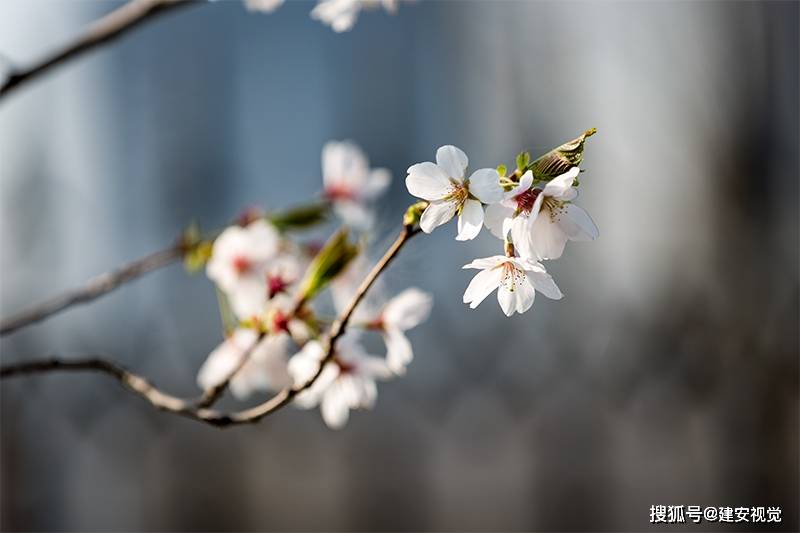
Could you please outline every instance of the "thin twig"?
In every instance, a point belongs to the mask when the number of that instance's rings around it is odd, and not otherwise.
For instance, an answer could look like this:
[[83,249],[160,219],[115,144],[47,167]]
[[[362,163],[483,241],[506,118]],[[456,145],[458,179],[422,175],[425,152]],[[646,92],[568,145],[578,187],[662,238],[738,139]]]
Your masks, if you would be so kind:
[[182,257],[185,247],[181,242],[169,248],[153,253],[130,263],[114,271],[106,273],[92,279],[82,287],[71,290],[42,303],[25,310],[0,322],[0,336],[4,336],[24,327],[43,320],[61,311],[74,305],[89,302],[111,291],[125,283],[135,279],[149,272],[168,265]]
[[179,8],[207,3],[187,0],[131,0],[120,7],[89,25],[84,32],[62,48],[30,67],[21,69],[12,69],[9,75],[0,87],[0,98],[4,97],[23,84],[36,78],[53,68],[74,58],[102,44],[113,40],[147,21]]
[[[311,386],[319,377],[325,364],[335,356],[336,341],[345,333],[352,314],[374,282],[389,265],[409,239],[418,233],[420,229],[404,226],[396,240],[364,279],[356,291],[348,305],[332,325],[325,346],[324,356],[316,373],[305,383],[298,387],[284,389],[265,402],[254,407],[236,412],[226,413],[205,407],[203,403],[212,392],[207,391],[199,399],[187,400],[165,393],[154,386],[144,378],[129,371],[117,364],[104,359],[96,358],[68,361],[57,359],[5,365],[0,368],[0,378],[5,378],[54,371],[97,371],[113,377],[129,390],[140,396],[158,409],[180,415],[218,427],[255,423],[286,405],[297,395]],[[305,303],[301,301],[296,304],[301,307]],[[220,392],[215,395],[214,400],[219,397]]]

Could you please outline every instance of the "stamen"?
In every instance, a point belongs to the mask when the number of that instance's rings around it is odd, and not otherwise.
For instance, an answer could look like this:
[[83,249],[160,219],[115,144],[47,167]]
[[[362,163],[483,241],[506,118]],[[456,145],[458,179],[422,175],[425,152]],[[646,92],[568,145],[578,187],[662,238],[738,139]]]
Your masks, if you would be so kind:
[[326,187],[324,194],[328,200],[336,201],[334,200],[351,200],[355,199],[356,195],[352,188],[342,184],[336,184]]
[[515,197],[514,199],[517,203],[517,208],[520,213],[530,214],[536,199],[541,192],[541,189],[528,189]]

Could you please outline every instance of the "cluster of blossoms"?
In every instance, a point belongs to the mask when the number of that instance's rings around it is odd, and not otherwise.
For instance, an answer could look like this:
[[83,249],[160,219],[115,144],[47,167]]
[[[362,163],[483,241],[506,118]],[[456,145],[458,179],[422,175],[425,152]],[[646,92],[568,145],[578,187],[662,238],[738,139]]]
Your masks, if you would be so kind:
[[[410,288],[391,298],[371,297],[356,308],[350,328],[337,344],[332,358],[326,360],[321,335],[325,323],[318,311],[318,296],[326,286],[330,287],[333,308],[339,314],[347,307],[368,266],[365,259],[340,231],[322,248],[293,241],[286,230],[320,221],[327,210],[332,210],[349,226],[363,230],[368,228],[374,218],[374,202],[391,182],[388,170],[370,168],[367,158],[355,144],[346,141],[326,143],[322,153],[323,201],[316,205],[273,217],[249,212],[217,236],[208,252],[206,273],[219,289],[224,316],[230,315],[227,339],[211,353],[198,373],[198,385],[207,390],[229,381],[230,391],[241,400],[255,393],[302,386],[320,372],[312,386],[296,397],[295,404],[305,408],[320,406],[324,420],[332,428],[343,427],[352,409],[371,408],[377,398],[376,380],[387,380],[403,374],[414,356],[405,332],[428,318],[432,304],[431,296],[416,288]],[[361,343],[361,337],[370,332],[381,334],[387,348],[385,356],[369,355]]]
[[[359,13],[365,9],[375,9],[381,7],[393,15],[397,11],[399,0],[319,0],[311,12],[311,17],[329,26],[337,33],[345,32],[351,30],[356,23]],[[248,9],[269,13],[277,9],[284,4],[286,0],[245,0]]]
[[507,177],[505,167],[477,169],[467,177],[468,159],[465,153],[454,146],[441,146],[436,153],[436,162],[420,163],[409,167],[406,184],[410,193],[426,202],[419,221],[421,229],[428,234],[457,215],[458,221],[457,241],[473,240],[485,225],[493,235],[503,241],[505,254],[477,259],[463,268],[480,270],[467,287],[462,300],[474,309],[495,289],[501,309],[507,316],[527,311],[533,304],[536,290],[552,299],[560,299],[563,295],[541,262],[561,257],[567,241],[594,240],[598,235],[598,229],[587,213],[573,202],[578,194],[577,187],[584,142],[595,130],[589,131],[531,163],[529,154],[524,152],[517,157],[517,170]]
[[[335,429],[347,423],[350,410],[372,408],[377,394],[376,382],[404,375],[414,353],[406,332],[429,318],[432,296],[414,287],[389,298],[382,297],[383,291],[373,291],[351,310],[352,301],[370,266],[358,246],[349,243],[346,230],[339,230],[322,248],[290,239],[289,231],[321,222],[330,210],[348,226],[362,233],[373,224],[376,199],[388,188],[392,178],[388,170],[372,168],[362,150],[350,141],[326,143],[322,152],[323,199],[316,204],[277,215],[248,212],[209,243],[204,263],[208,277],[217,284],[228,338],[212,352],[198,374],[198,385],[208,390],[229,382],[232,393],[242,400],[254,392],[296,388],[295,405],[305,409],[319,406],[325,423]],[[587,213],[575,204],[584,140],[595,132],[591,130],[533,161],[525,151],[517,157],[517,169],[509,174],[504,166],[480,169],[468,174],[468,157],[455,146],[443,146],[436,152],[436,161],[411,165],[405,182],[410,193],[422,200],[409,207],[404,222],[406,229],[416,225],[427,234],[457,216],[459,242],[474,239],[484,226],[503,242],[504,254],[474,260],[463,267],[480,270],[467,287],[462,300],[474,308],[496,289],[500,306],[507,316],[531,309],[536,291],[554,300],[563,296],[542,262],[560,258],[568,240],[593,240],[599,232]],[[330,305],[339,316],[351,312],[349,327],[326,348],[324,332],[329,321],[320,317],[318,297],[330,288]],[[379,333],[386,348],[385,355],[370,355],[362,344],[363,335]]]

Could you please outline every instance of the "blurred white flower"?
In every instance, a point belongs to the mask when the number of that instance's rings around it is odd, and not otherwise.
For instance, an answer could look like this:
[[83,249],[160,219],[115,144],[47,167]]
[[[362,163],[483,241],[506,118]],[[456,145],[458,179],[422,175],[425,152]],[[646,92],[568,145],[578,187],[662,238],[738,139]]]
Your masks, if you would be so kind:
[[311,13],[312,18],[318,20],[331,27],[335,32],[339,33],[351,30],[355,23],[361,10],[365,8],[373,8],[381,6],[387,11],[393,14],[397,11],[398,0],[320,0]]
[[[308,409],[320,405],[322,415],[325,422],[330,428],[339,429],[345,425],[349,417],[349,411],[353,409],[372,409],[377,397],[376,379],[385,380],[393,376],[384,358],[367,355],[354,334],[348,333],[338,342],[334,358],[325,364],[318,378],[313,385],[296,396],[295,402],[299,407]],[[294,382],[295,387],[303,385],[315,375],[324,356],[324,347],[317,341],[310,341],[295,355],[289,360],[289,372]]]
[[272,299],[281,294],[288,294],[295,284],[299,281],[302,271],[302,266],[300,258],[289,250],[282,250],[278,256],[268,264],[266,275],[266,282],[267,298]]
[[464,176],[469,162],[466,154],[455,146],[448,145],[438,148],[436,156],[436,163],[426,162],[413,165],[408,170],[406,181],[407,188],[412,195],[428,201],[429,205],[423,213],[420,222],[421,229],[427,233],[450,220],[454,215],[458,214],[458,231],[457,240],[470,240],[477,236],[483,224],[484,214],[481,202],[489,204],[499,202],[503,197],[503,190],[499,183],[499,175],[495,169],[486,168],[477,170],[466,180]]
[[223,231],[215,241],[213,246],[212,255],[206,267],[206,273],[227,296],[234,312],[239,319],[246,319],[262,311],[267,299],[267,272],[270,262],[278,252],[280,240],[277,230],[264,220],[259,219],[244,227],[232,226]]
[[254,329],[238,329],[214,350],[210,354],[198,372],[197,381],[198,385],[206,390],[218,385],[228,378],[239,365],[243,357],[249,358],[230,381],[229,386],[234,396],[239,399],[244,399],[256,391],[278,390],[290,385],[287,363],[287,358],[290,339],[286,333],[271,334],[258,341],[259,335]]
[[296,316],[294,310],[296,304],[294,298],[288,294],[278,294],[269,301],[262,316],[265,317],[265,324],[262,324],[272,333],[279,333],[281,332],[289,334],[294,341],[299,344],[303,344],[315,335],[307,323],[303,319]]
[[359,147],[350,141],[332,141],[325,144],[322,153],[322,170],[325,197],[333,203],[336,213],[347,224],[357,229],[363,230],[368,228],[374,219],[371,205],[378,196],[386,190],[391,180],[391,174],[386,168],[370,169],[367,157]]
[[245,4],[248,10],[254,11],[258,11],[266,13],[270,13],[274,11],[283,5],[285,0],[245,0]]
[[509,192],[501,203],[490,206],[487,210],[485,223],[492,233],[500,238],[506,238],[509,233],[516,249],[521,256],[532,260],[541,259],[556,259],[560,257],[568,240],[577,241],[595,240],[599,234],[597,227],[586,212],[572,202],[578,195],[577,189],[571,185],[580,171],[578,167],[574,167],[567,172],[555,178],[546,184],[543,189],[531,188],[532,174],[528,171],[521,179],[519,185]]
[[463,302],[469,304],[473,310],[492,292],[497,288],[499,304],[506,315],[511,316],[514,312],[523,313],[533,305],[536,289],[550,299],[561,299],[563,295],[551,277],[540,263],[518,258],[499,255],[490,257],[478,259],[464,266],[465,269],[482,269],[472,280],[463,295]]
[[413,360],[413,352],[411,344],[404,332],[415,327],[424,321],[429,317],[433,302],[431,295],[416,288],[409,288],[394,297],[388,302],[379,316],[368,324],[369,328],[380,330],[387,348],[387,362],[391,370],[398,375],[404,375],[407,365]]

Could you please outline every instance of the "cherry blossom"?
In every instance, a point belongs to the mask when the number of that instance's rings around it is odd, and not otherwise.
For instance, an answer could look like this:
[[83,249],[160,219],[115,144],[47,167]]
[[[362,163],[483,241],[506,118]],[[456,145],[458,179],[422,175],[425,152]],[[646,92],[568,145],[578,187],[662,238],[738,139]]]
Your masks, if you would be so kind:
[[387,11],[393,14],[397,11],[398,0],[320,0],[311,13],[311,17],[328,25],[337,33],[345,32],[351,30],[355,23],[361,10],[365,8],[373,8],[381,6]]
[[562,293],[541,263],[515,257],[508,257],[500,255],[477,259],[462,268],[467,269],[478,269],[482,270],[472,280],[464,293],[463,302],[470,304],[470,308],[474,309],[492,292],[497,289],[499,303],[506,316],[511,316],[514,312],[523,313],[533,306],[536,291],[540,292],[547,297],[555,300],[563,298]]
[[245,4],[248,10],[255,11],[259,11],[265,13],[270,13],[276,10],[284,4],[285,0],[245,0]]
[[413,287],[403,291],[391,299],[377,318],[368,323],[368,327],[380,331],[384,339],[387,349],[386,359],[390,369],[397,375],[403,375],[407,366],[413,359],[413,352],[411,344],[404,332],[413,328],[425,321],[429,317],[433,302],[431,295]]
[[487,168],[476,170],[467,180],[465,177],[468,161],[466,154],[457,147],[449,145],[440,147],[436,154],[436,163],[426,162],[413,165],[408,170],[406,185],[411,194],[429,202],[420,220],[420,228],[427,233],[458,215],[458,234],[456,239],[461,241],[476,238],[483,224],[484,218],[482,203],[490,204],[500,201],[503,197],[503,190],[499,183],[499,175],[495,169]]
[[286,333],[279,333],[266,336],[259,342],[259,335],[255,330],[241,328],[236,330],[225,341],[212,351],[198,373],[197,384],[204,389],[209,389],[218,385],[230,377],[240,364],[243,357],[248,357],[247,361],[232,377],[229,384],[230,390],[237,399],[246,399],[252,392],[278,390],[291,385],[287,367],[287,358],[290,340]]
[[577,189],[571,185],[580,171],[577,166],[548,182],[543,188],[532,188],[533,177],[530,171],[523,175],[518,185],[506,195],[503,201],[487,208],[485,223],[492,233],[500,238],[506,238],[510,234],[515,247],[521,256],[530,259],[556,259],[560,257],[568,240],[577,241],[594,240],[599,234],[597,227],[586,212],[572,202],[578,195]]
[[212,255],[206,267],[206,273],[227,296],[234,312],[240,319],[248,318],[262,311],[267,299],[267,272],[271,261],[278,254],[280,239],[277,230],[261,218],[244,227],[232,226],[223,231],[215,241],[212,250]]
[[[372,409],[377,397],[376,380],[386,380],[393,376],[384,358],[368,355],[358,341],[358,337],[352,333],[348,333],[338,341],[335,354],[332,360],[326,362],[318,378],[309,388],[297,395],[294,401],[299,407],[307,409],[319,406],[325,423],[332,429],[340,429],[346,424],[351,409]],[[319,341],[310,341],[295,355],[290,359],[288,369],[296,387],[304,385],[315,375],[325,354],[324,348]]]
[[332,202],[337,215],[347,224],[357,229],[366,230],[375,218],[370,206],[391,182],[391,173],[385,168],[370,169],[367,157],[357,145],[349,141],[332,141],[325,144],[322,153],[322,168],[325,197]]

